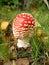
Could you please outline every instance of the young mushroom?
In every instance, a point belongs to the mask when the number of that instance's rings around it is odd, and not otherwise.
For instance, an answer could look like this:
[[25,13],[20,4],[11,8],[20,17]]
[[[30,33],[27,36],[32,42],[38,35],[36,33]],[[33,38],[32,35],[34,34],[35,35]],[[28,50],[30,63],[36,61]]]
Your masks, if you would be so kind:
[[34,17],[30,14],[26,13],[22,13],[18,15],[17,16],[14,20],[13,23],[13,33],[15,38],[18,38],[18,43],[17,44],[18,48],[22,48],[20,47],[26,48],[31,45],[29,43],[29,38],[33,35],[35,22]]

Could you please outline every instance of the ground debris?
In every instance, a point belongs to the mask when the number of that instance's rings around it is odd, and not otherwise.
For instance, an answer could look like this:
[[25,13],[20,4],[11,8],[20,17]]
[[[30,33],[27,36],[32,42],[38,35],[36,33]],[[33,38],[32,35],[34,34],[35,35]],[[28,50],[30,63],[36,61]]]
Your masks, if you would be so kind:
[[21,59],[17,59],[16,64],[19,65],[29,65],[29,60],[26,58],[19,58]]
[[0,65],[3,65],[3,61],[0,57]]

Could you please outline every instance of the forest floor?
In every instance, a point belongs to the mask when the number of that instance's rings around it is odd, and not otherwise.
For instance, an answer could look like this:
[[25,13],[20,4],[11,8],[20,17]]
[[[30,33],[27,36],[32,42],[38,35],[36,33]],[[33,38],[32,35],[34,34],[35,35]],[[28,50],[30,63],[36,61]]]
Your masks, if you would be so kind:
[[[34,44],[33,44],[33,53],[32,53],[32,51],[28,51],[28,49],[25,50],[25,49],[20,49],[20,51],[18,51],[18,59],[20,55],[20,59],[17,60],[19,63],[17,63],[17,65],[28,65],[29,64],[29,62],[33,62],[32,65],[49,65],[49,10],[47,8],[45,8],[42,6],[41,7],[37,8],[37,10],[33,10],[32,9],[28,11],[23,11],[23,10],[11,10],[9,6],[6,6],[0,9],[0,26],[1,26],[1,23],[5,21],[11,22],[11,26],[12,26],[12,23],[17,14],[26,12],[26,13],[29,13],[32,14],[36,20],[40,23],[41,27],[40,27],[40,30],[43,30],[44,31],[44,35],[43,35],[46,39],[45,40],[48,40],[48,42],[45,43],[45,42],[43,42],[41,40],[39,42],[36,42],[36,38],[34,39],[34,41],[32,41],[32,43],[34,42]],[[0,57],[4,59],[3,57],[5,57],[6,60],[9,56],[7,51],[8,49],[6,49],[8,46],[7,46],[8,44],[5,44],[9,42],[9,40],[8,41],[5,39],[4,35],[6,32],[1,30],[1,27],[0,27]],[[42,53],[38,54],[40,49],[41,49],[42,51],[40,51]],[[28,59],[26,59],[29,56],[31,55],[31,57],[29,57],[29,60]],[[34,53],[35,55],[32,56],[32,54]],[[34,58],[34,60],[32,61],[32,58]],[[41,44],[41,43],[44,43],[44,45]],[[21,59],[21,57],[23,57],[23,59]],[[30,61],[30,58],[31,58],[31,61]],[[22,63],[22,60],[23,60],[23,63]],[[31,50],[30,48],[29,50]],[[45,57],[47,58],[45,59]],[[37,63],[36,61],[38,61]],[[6,63],[5,65],[7,65]],[[12,29],[9,29],[12,30]],[[43,37],[40,37],[43,38]],[[40,46],[39,46],[40,43]],[[38,46],[39,46],[39,49]],[[14,62],[14,61],[11,61]],[[37,43],[39,43],[37,44]],[[45,47],[46,46],[46,48]],[[29,55],[29,54],[31,54]],[[41,58],[43,58],[41,59]],[[42,62],[42,61],[44,61]],[[25,63],[27,63],[25,64]],[[43,39],[42,39],[43,40]],[[34,41],[35,41],[35,42]],[[45,46],[44,46],[45,45]],[[43,47],[42,47],[43,46]],[[7,53],[6,53],[7,52]],[[34,53],[35,52],[35,53]],[[34,57],[33,57],[34,56]],[[31,57],[32,57],[32,58]],[[20,60],[21,60],[21,61]],[[24,63],[25,62],[25,63]],[[24,63],[24,64],[23,63]],[[39,64],[40,63],[40,64]]]

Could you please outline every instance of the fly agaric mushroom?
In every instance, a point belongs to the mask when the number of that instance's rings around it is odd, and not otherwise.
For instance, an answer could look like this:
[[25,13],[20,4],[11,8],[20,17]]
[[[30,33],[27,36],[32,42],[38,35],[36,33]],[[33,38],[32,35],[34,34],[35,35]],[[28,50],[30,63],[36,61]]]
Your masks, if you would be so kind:
[[[13,21],[13,33],[15,38],[18,38],[18,42],[17,45],[20,49],[22,46],[23,48],[27,48],[29,46],[29,39],[28,38],[31,37],[33,35],[33,31],[34,31],[35,20],[34,20],[34,17],[31,14],[28,14],[28,13],[21,13],[21,14],[17,15],[17,17],[14,19],[14,21]],[[25,37],[25,40],[24,37]],[[26,39],[27,36],[27,39]],[[28,34],[28,35],[27,35]],[[26,36],[26,37],[25,36]]]

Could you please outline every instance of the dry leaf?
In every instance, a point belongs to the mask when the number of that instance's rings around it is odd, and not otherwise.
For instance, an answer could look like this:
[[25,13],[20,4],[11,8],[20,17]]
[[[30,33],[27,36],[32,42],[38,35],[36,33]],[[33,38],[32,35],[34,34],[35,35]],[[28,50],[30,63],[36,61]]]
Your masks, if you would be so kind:
[[29,60],[26,58],[21,58],[17,60],[16,63],[18,65],[29,65]]
[[44,37],[44,42],[48,42],[48,37]]
[[39,38],[42,34],[43,33],[42,30],[37,30],[37,35]]
[[40,23],[36,20],[35,21],[35,27],[41,27]]
[[7,21],[3,21],[1,24],[1,30],[6,30],[6,29],[9,24],[9,22]]

